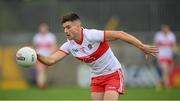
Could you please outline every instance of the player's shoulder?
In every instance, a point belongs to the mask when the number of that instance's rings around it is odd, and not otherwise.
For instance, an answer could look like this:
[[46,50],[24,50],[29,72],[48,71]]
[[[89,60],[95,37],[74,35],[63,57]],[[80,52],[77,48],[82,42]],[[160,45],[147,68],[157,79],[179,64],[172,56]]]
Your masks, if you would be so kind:
[[100,37],[103,32],[104,34],[104,31],[96,29],[83,29],[83,33],[86,39],[87,37],[88,40],[92,40],[97,37]]
[[160,31],[156,33],[156,36],[161,36],[163,33]]
[[84,28],[83,30],[84,34],[91,34],[100,32],[102,30],[94,29],[88,29]]
[[169,32],[169,35],[173,37],[175,37],[175,33],[173,32]]
[[40,37],[40,35],[41,34],[37,33],[33,36],[33,39],[36,39]]
[[162,38],[164,34],[160,31],[156,33],[155,36],[157,38]]
[[172,32],[169,33],[169,38],[171,38],[173,40],[177,39],[176,38],[175,34]]
[[32,40],[34,43],[38,43],[41,39],[41,35],[38,33],[37,33],[33,36]]
[[54,33],[50,32],[48,32],[48,35],[54,36]]
[[55,34],[51,32],[48,32],[48,36],[51,37],[55,37]]

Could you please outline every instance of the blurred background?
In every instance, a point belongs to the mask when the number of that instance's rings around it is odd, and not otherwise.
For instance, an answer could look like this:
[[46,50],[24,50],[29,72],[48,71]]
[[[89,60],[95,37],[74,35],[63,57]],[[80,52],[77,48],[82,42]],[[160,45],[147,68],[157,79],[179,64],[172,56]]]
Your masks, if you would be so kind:
[[93,28],[103,30],[122,30],[127,32],[130,34],[135,36],[145,43],[153,44],[155,34],[159,31],[162,24],[166,24],[170,26],[172,31],[175,33],[178,50],[174,58],[174,69],[170,78],[171,84],[173,88],[169,90],[157,90],[156,86],[158,82],[158,74],[156,70],[156,66],[153,59],[149,61],[145,61],[144,55],[141,51],[132,46],[120,41],[111,42],[110,45],[115,55],[123,66],[124,75],[125,75],[126,92],[122,99],[142,99],[146,100],[153,99],[167,100],[174,99],[180,99],[179,95],[180,93],[180,47],[180,1],[178,0],[0,0],[0,99],[68,99],[75,100],[82,99],[86,100],[90,99],[90,91],[89,87],[90,81],[90,73],[88,68],[85,64],[78,61],[70,55],[58,63],[47,70],[48,87],[44,89],[37,88],[36,85],[35,74],[36,76],[35,66],[28,68],[24,68],[17,65],[15,61],[15,53],[20,47],[27,46],[31,46],[33,43],[33,38],[36,33],[38,33],[38,27],[41,22],[46,22],[49,27],[49,31],[55,34],[57,41],[57,47],[60,47],[66,40],[60,20],[63,15],[74,12],[80,15],[84,28]]

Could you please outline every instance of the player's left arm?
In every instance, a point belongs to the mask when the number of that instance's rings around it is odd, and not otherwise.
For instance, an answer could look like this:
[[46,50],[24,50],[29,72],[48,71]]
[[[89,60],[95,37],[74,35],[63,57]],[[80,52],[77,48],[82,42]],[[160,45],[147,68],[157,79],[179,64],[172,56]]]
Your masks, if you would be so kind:
[[107,41],[113,41],[119,39],[124,41],[128,43],[133,45],[141,50],[147,55],[156,56],[156,55],[158,52],[158,48],[156,46],[144,44],[139,40],[133,36],[123,31],[105,31],[105,37]]
[[178,50],[178,47],[176,42],[174,42],[173,47],[174,48],[172,48],[174,53],[176,54]]
[[174,33],[170,35],[172,36],[170,37],[173,45],[172,48],[173,54],[173,56],[175,59],[178,51],[178,48],[176,40],[176,37]]

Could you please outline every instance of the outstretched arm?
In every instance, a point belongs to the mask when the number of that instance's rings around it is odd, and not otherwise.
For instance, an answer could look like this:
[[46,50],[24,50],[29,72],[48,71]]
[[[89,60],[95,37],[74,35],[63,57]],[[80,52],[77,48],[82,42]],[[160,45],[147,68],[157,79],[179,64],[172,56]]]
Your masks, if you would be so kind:
[[158,52],[158,48],[155,46],[143,44],[142,42],[133,36],[125,32],[121,31],[105,31],[106,35],[104,36],[106,36],[106,40],[109,41],[111,41],[119,39],[124,41],[135,46],[141,50],[145,53],[146,57],[149,55],[153,56],[157,56],[156,55]]
[[59,51],[57,51],[53,54],[50,56],[45,56],[38,54],[37,55],[38,60],[43,63],[49,66],[50,66],[61,60],[66,56],[67,56],[67,54],[63,52],[58,50]]

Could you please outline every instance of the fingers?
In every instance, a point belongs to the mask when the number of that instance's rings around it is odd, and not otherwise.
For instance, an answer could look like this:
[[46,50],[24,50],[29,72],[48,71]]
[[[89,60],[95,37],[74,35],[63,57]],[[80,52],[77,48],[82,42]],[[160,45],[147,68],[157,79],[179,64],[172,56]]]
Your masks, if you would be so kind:
[[144,44],[142,49],[145,54],[146,61],[147,59],[149,61],[151,57],[156,57],[159,52],[159,50],[157,46],[152,45],[148,45]]
[[155,57],[156,57],[158,53],[154,52],[150,52],[148,53],[144,53],[149,55]]
[[152,47],[156,48],[154,47],[158,48],[156,47],[158,46],[154,45],[142,44],[145,46]]
[[151,61],[149,60],[153,57],[156,57],[157,55],[157,53],[145,53],[145,57],[147,61]]
[[154,54],[145,54],[145,58],[148,62],[152,59],[150,58],[157,56]]
[[146,50],[142,51],[146,54],[150,54],[154,56],[156,56],[159,52],[160,51],[154,50],[149,50],[145,51]]
[[152,50],[158,50],[158,47],[154,46],[145,45],[144,48]]
[[157,49],[148,49],[143,51],[147,52],[145,53],[159,53],[159,50]]
[[145,57],[147,61],[150,61],[151,56],[147,54],[146,53]]
[[153,57],[156,57],[158,55],[153,53],[152,53],[148,54]]
[[145,53],[158,53],[159,51],[158,47],[149,45],[144,45],[143,50]]

